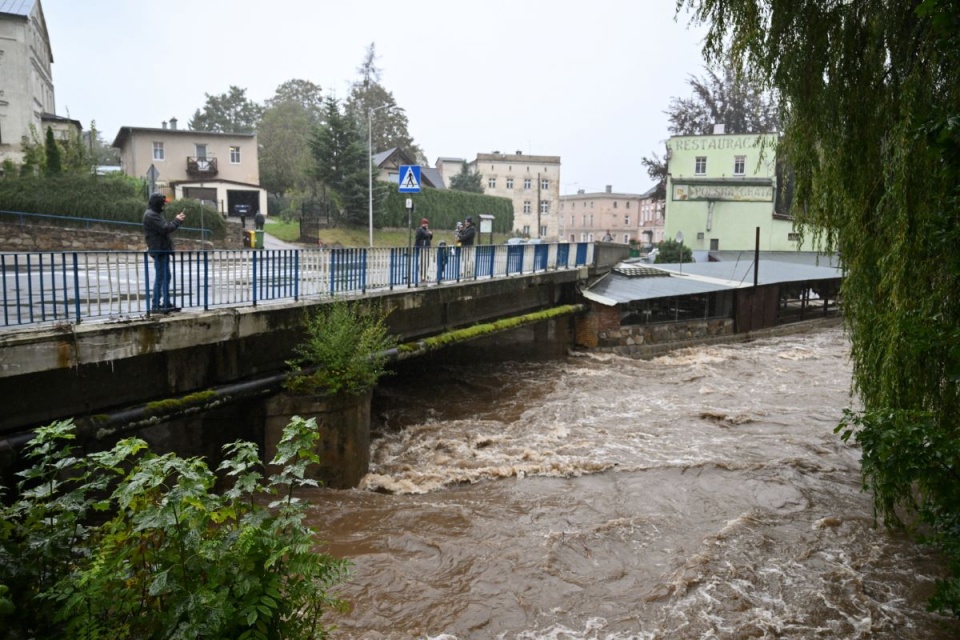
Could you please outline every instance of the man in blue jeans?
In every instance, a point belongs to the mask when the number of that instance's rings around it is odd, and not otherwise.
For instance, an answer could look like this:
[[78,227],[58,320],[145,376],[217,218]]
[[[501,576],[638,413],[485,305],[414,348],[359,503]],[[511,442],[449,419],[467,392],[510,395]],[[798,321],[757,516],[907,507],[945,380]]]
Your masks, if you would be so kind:
[[[172,304],[170,297],[171,263],[173,251],[173,242],[170,235],[178,229],[185,218],[185,213],[182,211],[176,215],[173,221],[168,221],[162,216],[167,199],[163,194],[153,193],[148,200],[148,208],[143,217],[143,224],[148,252],[153,260],[155,274],[152,297],[151,311],[157,313],[167,313],[181,310]],[[159,305],[163,296],[163,306]]]

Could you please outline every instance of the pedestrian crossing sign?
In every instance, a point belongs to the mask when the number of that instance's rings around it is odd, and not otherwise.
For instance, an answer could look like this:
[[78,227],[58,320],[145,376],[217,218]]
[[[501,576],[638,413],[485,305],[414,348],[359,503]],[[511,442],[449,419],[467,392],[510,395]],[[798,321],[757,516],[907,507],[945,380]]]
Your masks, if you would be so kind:
[[421,189],[421,167],[418,165],[401,165],[399,169],[399,193],[419,193]]

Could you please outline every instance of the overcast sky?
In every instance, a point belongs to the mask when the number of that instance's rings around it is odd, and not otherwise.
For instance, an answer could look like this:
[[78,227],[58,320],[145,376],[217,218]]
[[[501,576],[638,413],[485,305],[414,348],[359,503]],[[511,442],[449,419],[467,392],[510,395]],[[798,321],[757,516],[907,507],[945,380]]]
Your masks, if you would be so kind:
[[616,192],[641,193],[652,185],[639,160],[654,150],[661,154],[667,133],[666,109],[671,97],[689,97],[688,76],[703,74],[702,27],[691,28],[688,14],[674,15],[675,0],[487,0],[483,2],[420,0],[415,2],[370,0],[41,0],[52,44],[57,113],[80,121],[86,130],[92,119],[109,143],[121,126],[157,127],[174,116],[183,128],[208,95],[225,93],[232,84],[246,89],[248,98],[262,104],[286,79],[303,78],[344,99],[371,42],[376,44],[382,84],[407,112],[410,133],[433,165],[439,156],[474,159],[477,153],[518,151],[561,157],[561,194],[598,191],[611,184]]

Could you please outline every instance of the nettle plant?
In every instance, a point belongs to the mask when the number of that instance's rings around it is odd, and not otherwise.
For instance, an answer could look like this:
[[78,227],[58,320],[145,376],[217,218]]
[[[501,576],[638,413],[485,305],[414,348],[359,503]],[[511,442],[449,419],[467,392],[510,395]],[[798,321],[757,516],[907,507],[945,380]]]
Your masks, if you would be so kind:
[[[321,622],[325,613],[345,611],[346,603],[328,593],[347,576],[349,562],[320,552],[317,532],[304,523],[307,505],[296,494],[298,488],[317,485],[303,475],[308,465],[319,462],[312,452],[318,433],[315,421],[295,417],[286,427],[273,462],[280,472],[264,479],[256,445],[240,441],[224,446],[225,459],[214,473],[202,459],[153,454],[142,439],[125,439],[110,450],[77,457],[69,443],[75,436],[71,420],[42,427],[24,452],[33,465],[21,473],[16,500],[0,509],[0,584],[0,619],[9,637],[136,639],[163,638],[305,639],[326,637],[331,628]],[[231,486],[220,494],[213,491],[218,481]]]
[[285,388],[292,393],[303,394],[356,395],[374,387],[381,376],[386,374],[387,352],[397,346],[397,339],[388,333],[385,315],[377,305],[365,307],[338,301],[333,303],[322,305],[303,322],[307,339],[295,349],[296,357],[286,362],[295,373],[285,382]]

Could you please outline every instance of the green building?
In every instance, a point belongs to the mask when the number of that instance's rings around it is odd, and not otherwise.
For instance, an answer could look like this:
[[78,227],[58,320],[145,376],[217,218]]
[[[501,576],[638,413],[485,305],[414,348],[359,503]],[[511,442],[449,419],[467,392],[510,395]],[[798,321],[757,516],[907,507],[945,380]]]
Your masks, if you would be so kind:
[[724,135],[719,125],[714,135],[672,136],[667,143],[668,178],[667,182],[664,237],[672,239],[682,232],[684,245],[692,248],[698,261],[705,259],[703,251],[752,251],[756,245],[756,228],[760,229],[760,251],[797,251],[799,235],[794,232],[792,218],[786,214],[788,202],[783,181],[779,179],[776,158],[777,133]]

